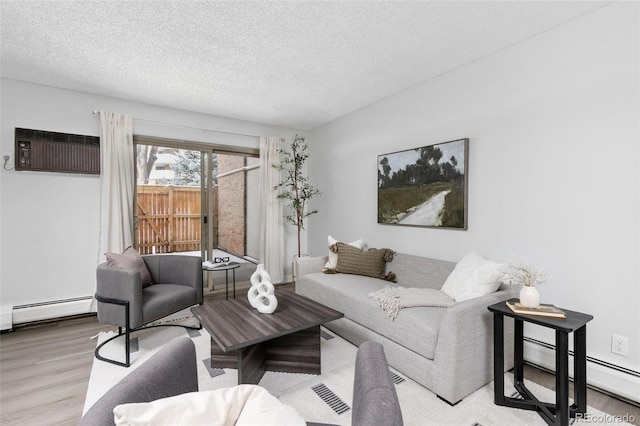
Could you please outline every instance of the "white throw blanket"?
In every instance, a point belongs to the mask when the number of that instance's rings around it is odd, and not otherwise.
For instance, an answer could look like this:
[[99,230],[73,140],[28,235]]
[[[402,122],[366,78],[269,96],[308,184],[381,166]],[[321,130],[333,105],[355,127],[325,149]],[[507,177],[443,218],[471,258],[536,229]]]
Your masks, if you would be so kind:
[[416,307],[438,307],[447,308],[456,302],[442,291],[436,289],[422,288],[408,288],[397,286],[385,286],[385,288],[376,292],[369,294],[369,297],[373,298],[380,308],[385,311],[393,321],[399,313],[400,309]]
[[209,391],[187,393],[157,400],[147,403],[135,403],[118,405],[114,409],[114,418],[116,425],[122,426],[145,425],[163,426],[184,425],[196,426],[201,425],[215,426],[266,425],[278,426],[283,425],[307,425],[296,410],[282,403],[265,389],[255,385],[240,385],[238,386]]

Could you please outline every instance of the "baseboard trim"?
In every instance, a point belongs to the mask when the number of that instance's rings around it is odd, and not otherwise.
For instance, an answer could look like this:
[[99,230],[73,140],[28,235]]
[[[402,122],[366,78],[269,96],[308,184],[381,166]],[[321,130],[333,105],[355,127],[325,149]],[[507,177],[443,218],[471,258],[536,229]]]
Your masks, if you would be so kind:
[[44,320],[69,316],[77,315],[94,312],[93,305],[93,296],[86,296],[77,298],[61,300],[14,306],[12,312],[12,324],[15,325]]
[[[590,387],[626,401],[635,405],[640,404],[640,372],[630,369],[589,356],[587,356],[587,382]],[[524,353],[525,361],[531,364],[549,371],[555,371],[555,345],[530,338],[524,337]],[[569,351],[569,366],[570,376],[573,377],[573,351]]]

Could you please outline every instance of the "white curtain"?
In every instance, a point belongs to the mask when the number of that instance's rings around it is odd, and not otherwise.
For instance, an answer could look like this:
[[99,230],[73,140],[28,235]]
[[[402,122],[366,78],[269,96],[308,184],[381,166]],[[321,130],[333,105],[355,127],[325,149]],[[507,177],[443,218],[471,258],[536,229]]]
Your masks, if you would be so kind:
[[98,262],[103,262],[105,252],[121,252],[133,243],[134,230],[133,221],[134,212],[135,170],[135,162],[133,144],[132,121],[130,117],[117,113],[100,111],[101,127],[101,135],[100,144],[101,148],[100,201],[100,228]]
[[280,162],[279,153],[281,138],[277,137],[260,137],[260,168],[261,174],[260,209],[260,258],[271,278],[273,283],[284,283],[284,223],[282,201],[276,197],[278,193],[274,188],[280,182],[280,172],[272,166]]

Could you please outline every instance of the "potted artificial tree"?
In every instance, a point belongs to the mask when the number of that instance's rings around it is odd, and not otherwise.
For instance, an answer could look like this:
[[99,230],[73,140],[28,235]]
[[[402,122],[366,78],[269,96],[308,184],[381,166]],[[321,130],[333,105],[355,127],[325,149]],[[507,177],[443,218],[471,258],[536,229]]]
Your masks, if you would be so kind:
[[[281,171],[281,182],[273,188],[282,190],[277,197],[286,201],[290,213],[285,215],[285,220],[289,223],[297,227],[297,257],[301,257],[301,232],[304,228],[305,219],[319,211],[316,209],[308,209],[308,202],[314,197],[322,193],[310,184],[308,176],[303,173],[304,165],[309,156],[308,149],[304,136],[296,134],[290,146],[290,151],[283,149],[278,150],[281,155],[280,164],[275,164],[272,166]],[[294,275],[294,283],[295,281],[295,272],[292,268]]]

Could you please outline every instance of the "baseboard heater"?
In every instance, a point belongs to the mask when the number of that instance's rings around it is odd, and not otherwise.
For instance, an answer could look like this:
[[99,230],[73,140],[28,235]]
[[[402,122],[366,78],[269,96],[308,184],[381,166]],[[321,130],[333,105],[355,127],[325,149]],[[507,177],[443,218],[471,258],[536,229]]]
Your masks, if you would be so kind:
[[[636,406],[640,406],[640,395],[637,391],[640,387],[640,371],[627,368],[587,355],[587,386],[593,389]],[[530,348],[534,347],[538,348],[537,354],[525,351],[525,362],[533,366],[552,373],[555,373],[555,345],[525,336],[524,341]],[[569,352],[570,360],[570,376],[573,377],[573,371],[572,362],[574,353],[571,349]]]
[[15,325],[44,320],[82,314],[92,312],[92,308],[93,296],[82,297],[37,303],[13,306],[12,313],[12,325]]

